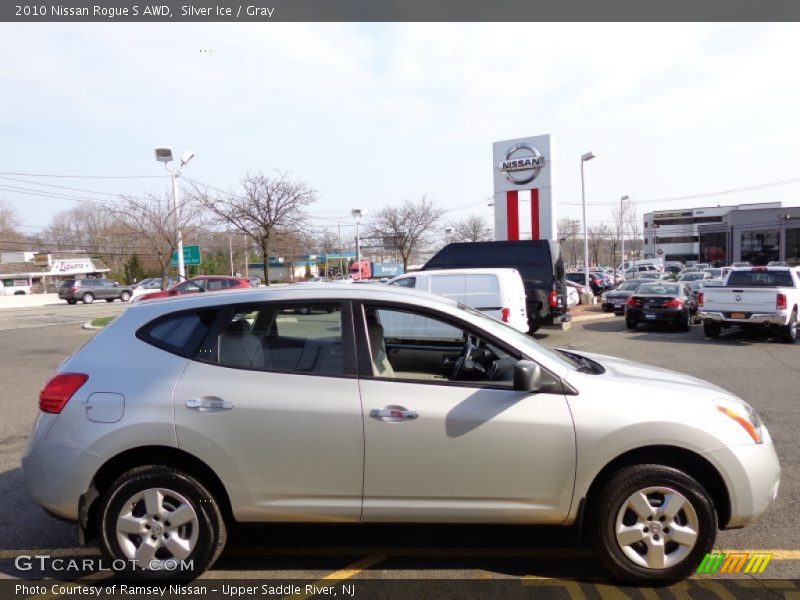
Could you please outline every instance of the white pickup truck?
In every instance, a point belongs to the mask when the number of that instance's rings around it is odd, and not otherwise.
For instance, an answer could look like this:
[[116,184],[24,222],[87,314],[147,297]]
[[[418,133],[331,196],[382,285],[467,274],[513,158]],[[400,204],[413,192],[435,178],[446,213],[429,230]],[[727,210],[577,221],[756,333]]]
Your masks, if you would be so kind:
[[702,319],[704,332],[707,337],[716,338],[723,328],[734,326],[757,328],[771,328],[778,331],[783,342],[793,343],[797,336],[798,307],[800,306],[800,277],[796,268],[786,267],[749,267],[732,269],[723,286],[715,287],[704,287],[698,295],[698,316]]

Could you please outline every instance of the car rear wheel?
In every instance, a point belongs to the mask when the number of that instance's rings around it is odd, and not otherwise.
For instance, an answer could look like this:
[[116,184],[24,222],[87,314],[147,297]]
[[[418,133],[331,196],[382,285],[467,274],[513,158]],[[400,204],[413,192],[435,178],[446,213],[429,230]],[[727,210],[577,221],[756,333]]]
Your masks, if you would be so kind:
[[128,302],[131,296],[130,292],[124,291],[123,291],[120,296],[120,300],[123,302]]
[[626,316],[625,321],[626,327],[629,329],[635,330],[637,326],[637,322],[634,320]]
[[73,305],[77,303],[77,300],[67,300],[67,303],[71,305]]
[[794,343],[797,337],[797,314],[796,310],[792,312],[790,319],[789,324],[781,328],[781,341],[785,343]]
[[92,303],[94,300],[94,295],[91,293],[86,292],[88,293],[84,293],[81,299],[83,303],[88,304]]
[[684,318],[678,321],[678,327],[680,331],[685,332],[689,332],[691,329],[692,319],[690,314],[686,314]]
[[705,337],[713,338],[717,338],[720,334],[722,329],[721,324],[713,321],[707,320],[703,320],[703,329]]
[[704,488],[693,478],[679,470],[661,465],[649,464],[623,468],[610,479],[594,499],[591,527],[595,551],[614,576],[628,580],[665,580],[682,579],[694,572],[706,553],[711,552],[716,534],[716,514],[713,503]]
[[166,466],[149,465],[135,468],[120,476],[102,498],[99,513],[100,547],[109,562],[124,561],[128,575],[165,578],[190,578],[208,569],[220,555],[226,542],[227,530],[218,504],[200,481],[185,473]]

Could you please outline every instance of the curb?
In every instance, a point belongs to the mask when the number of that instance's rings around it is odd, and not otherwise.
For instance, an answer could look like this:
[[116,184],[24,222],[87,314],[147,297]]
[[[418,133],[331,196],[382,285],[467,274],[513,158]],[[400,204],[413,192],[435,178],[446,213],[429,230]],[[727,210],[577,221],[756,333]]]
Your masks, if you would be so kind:
[[91,321],[87,321],[82,325],[82,329],[89,330],[99,330],[104,328],[91,325]]
[[582,315],[584,316],[574,316],[571,321],[572,323],[580,322],[603,319],[612,318],[616,316],[613,312],[607,313],[601,313]]

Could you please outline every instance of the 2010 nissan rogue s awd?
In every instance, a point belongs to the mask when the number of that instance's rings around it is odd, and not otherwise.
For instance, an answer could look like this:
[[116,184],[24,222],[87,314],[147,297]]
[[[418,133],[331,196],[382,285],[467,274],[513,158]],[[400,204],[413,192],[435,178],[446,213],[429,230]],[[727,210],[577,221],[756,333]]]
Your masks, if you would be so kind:
[[130,308],[62,364],[40,393],[40,413],[23,460],[25,488],[48,512],[78,522],[82,540],[97,538],[106,558],[124,561],[141,574],[162,570],[165,561],[182,561],[198,573],[210,567],[223,550],[227,528],[234,522],[482,523],[572,525],[581,519],[599,557],[614,576],[637,580],[681,578],[692,572],[713,544],[718,529],[743,527],[762,513],[776,496],[781,470],[768,430],[748,403],[712,384],[685,375],[611,357],[548,348],[503,323],[445,298],[392,286],[300,285],[138,303]]

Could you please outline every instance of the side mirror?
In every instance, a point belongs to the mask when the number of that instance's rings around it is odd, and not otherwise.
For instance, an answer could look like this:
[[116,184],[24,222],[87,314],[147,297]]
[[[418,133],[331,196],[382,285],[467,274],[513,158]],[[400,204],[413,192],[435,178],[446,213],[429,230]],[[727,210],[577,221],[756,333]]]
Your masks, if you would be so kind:
[[514,391],[527,392],[533,392],[540,389],[542,382],[542,375],[541,368],[537,363],[527,360],[520,360],[514,364]]

